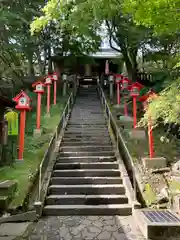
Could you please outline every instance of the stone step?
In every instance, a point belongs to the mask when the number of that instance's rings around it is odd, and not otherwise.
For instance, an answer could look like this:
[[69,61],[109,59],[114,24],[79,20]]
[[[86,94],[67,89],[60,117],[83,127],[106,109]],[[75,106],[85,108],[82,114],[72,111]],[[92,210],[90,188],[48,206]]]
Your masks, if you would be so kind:
[[92,146],[90,145],[88,146],[60,146],[59,151],[62,152],[76,152],[74,153],[79,152],[96,152],[107,151],[111,151],[113,150],[112,146],[100,146],[96,145]]
[[91,156],[101,157],[108,156],[114,157],[114,153],[112,151],[108,151],[92,152],[71,152],[65,151],[67,152],[63,151],[65,152],[60,152],[59,155],[59,157],[73,157],[71,156],[75,157],[82,156],[82,157]]
[[53,176],[56,177],[120,177],[120,173],[118,169],[114,169],[110,170],[106,169],[80,169],[78,170],[54,170],[53,172]]
[[51,180],[51,184],[54,185],[64,185],[81,184],[79,185],[86,184],[122,184],[122,179],[119,177],[52,177]]
[[57,169],[61,170],[72,169],[76,170],[77,169],[118,169],[118,165],[119,166],[117,162],[111,163],[113,162],[109,162],[93,163],[77,163],[79,162],[75,163],[76,162],[72,163],[63,163],[59,162],[55,164],[54,168]]
[[74,134],[94,134],[92,135],[97,134],[108,134],[108,132],[107,128],[105,129],[101,128],[103,129],[89,129],[91,128],[84,129],[80,128],[82,129],[76,128],[78,129],[66,129],[65,134],[69,133]]
[[112,205],[106,204],[108,205],[97,205],[99,206],[93,205],[49,205],[45,206],[43,211],[43,215],[50,216],[62,216],[81,215],[93,215],[98,216],[100,215],[104,216],[109,215],[114,215],[127,216],[132,214],[132,206],[129,204],[110,204]]
[[91,156],[87,157],[89,156],[81,157],[82,156],[77,157],[79,156],[67,157],[63,157],[57,156],[56,158],[57,162],[61,163],[66,162],[70,163],[79,162],[89,163],[96,162],[115,162],[117,161],[115,156],[111,157],[113,156],[107,156],[101,157]]
[[68,124],[66,129],[70,130],[73,129],[71,130],[76,129],[91,129],[95,130],[98,129],[96,130],[101,129],[99,130],[103,129],[107,129],[107,126],[105,125],[97,125],[99,126],[92,125],[94,126],[88,125],[70,125]]
[[51,195],[47,196],[46,200],[46,204],[49,205],[89,205],[93,205],[112,204],[127,204],[128,202],[128,198],[124,195],[85,195],[82,194],[78,195]]
[[63,142],[68,142],[66,141],[72,142],[70,141],[77,142],[93,142],[91,141],[95,142],[108,143],[110,142],[111,144],[111,141],[109,137],[107,138],[103,138],[99,136],[93,137],[82,137],[78,138],[74,137],[67,137],[65,135],[62,141]]
[[48,189],[48,193],[49,195],[64,194],[64,195],[71,194],[93,194],[97,195],[102,194],[110,194],[108,195],[117,194],[125,194],[125,189],[123,185],[121,184],[102,184],[98,185],[90,184],[85,185],[86,184],[82,185],[50,185]]
[[73,121],[77,121],[82,124],[85,122],[89,123],[89,124],[94,123],[98,122],[96,123],[102,123],[100,124],[105,123],[105,120],[101,121],[101,118],[104,118],[104,116],[101,116],[96,118],[94,117],[95,118],[90,118],[90,116],[88,116],[88,120],[87,120],[83,117],[82,117],[76,116],[78,117],[73,117],[71,118],[70,116],[70,121],[73,120]]
[[68,123],[68,124],[73,125],[103,125],[101,124],[107,125],[107,124],[106,120],[98,120],[100,121],[96,120],[97,121],[93,120],[89,121],[90,120],[84,121],[86,120],[77,119],[79,120],[70,119]]
[[67,127],[70,128],[102,128],[107,127],[107,124],[99,124],[97,127],[96,125],[84,124],[78,123],[80,124],[70,124],[68,123]]
[[[93,115],[93,117],[91,113],[89,114],[85,113],[87,114],[81,115],[80,114],[72,115],[70,116],[70,120],[80,120],[89,122],[93,121],[97,121],[98,122],[102,120],[100,119],[104,119],[104,117],[101,113],[101,115]],[[84,118],[86,117],[87,119]]]
[[75,138],[90,137],[90,138],[95,137],[102,137],[100,138],[108,137],[106,138],[110,137],[108,132],[100,132],[102,133],[98,132],[92,132],[88,131],[90,132],[79,132],[75,133],[71,132],[73,133],[69,132],[65,132],[64,135],[66,137]]
[[68,141],[63,141],[61,145],[61,146],[65,148],[65,147],[69,148],[67,147],[80,147],[89,146],[87,145],[92,146],[96,146],[96,145],[100,147],[105,147],[103,146],[107,147],[106,146],[112,147],[112,143],[110,141],[106,143],[107,142],[101,143],[99,139],[99,141],[88,141],[80,142],[70,141],[66,140]]
[[101,127],[95,126],[93,126],[89,127],[91,126],[81,127],[76,126],[78,127],[71,127],[67,126],[66,130],[73,131],[78,131],[76,130],[81,131],[107,131],[107,126],[99,126]]

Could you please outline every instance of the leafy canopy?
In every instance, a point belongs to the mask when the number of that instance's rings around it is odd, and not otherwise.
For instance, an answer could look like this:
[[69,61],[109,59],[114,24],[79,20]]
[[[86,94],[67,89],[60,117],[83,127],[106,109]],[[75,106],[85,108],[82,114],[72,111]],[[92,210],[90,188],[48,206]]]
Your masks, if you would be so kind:
[[154,31],[156,35],[167,33],[168,34],[173,34],[179,31],[180,17],[180,1],[178,0],[124,0],[123,6],[124,10],[125,13],[132,14],[134,19],[135,23],[139,25],[144,25],[144,26],[153,28]]

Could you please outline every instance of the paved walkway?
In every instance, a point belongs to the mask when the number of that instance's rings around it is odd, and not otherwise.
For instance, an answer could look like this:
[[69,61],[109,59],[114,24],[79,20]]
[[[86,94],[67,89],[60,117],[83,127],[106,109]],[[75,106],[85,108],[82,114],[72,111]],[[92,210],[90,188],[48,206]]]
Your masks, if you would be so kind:
[[30,233],[28,237],[24,238],[30,240],[88,240],[144,240],[144,239],[131,216],[126,217],[104,216],[69,216],[65,217],[48,217],[40,219],[38,223],[36,223],[34,227]]

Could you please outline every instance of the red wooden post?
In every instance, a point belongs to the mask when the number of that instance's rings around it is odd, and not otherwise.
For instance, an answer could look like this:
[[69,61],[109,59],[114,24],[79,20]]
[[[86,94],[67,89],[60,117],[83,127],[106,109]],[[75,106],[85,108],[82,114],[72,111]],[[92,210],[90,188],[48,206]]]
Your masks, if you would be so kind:
[[23,160],[24,146],[25,129],[26,117],[26,111],[29,111],[31,109],[30,106],[30,99],[25,92],[21,91],[14,99],[13,97],[13,101],[15,101],[17,105],[16,104],[16,109],[20,110],[21,111],[20,116],[20,125],[19,142],[19,147],[18,158],[19,160]]
[[136,101],[136,96],[133,96],[133,110],[134,124],[134,128],[136,128],[137,122],[137,114],[136,110],[137,112]]
[[35,82],[32,86],[32,87],[36,87],[35,88],[34,92],[37,93],[37,108],[36,123],[36,129],[40,130],[38,129],[40,129],[41,121],[41,96],[44,92],[44,84],[41,82]]
[[[154,145],[153,134],[153,130],[151,118],[152,117],[148,116],[148,131],[149,147],[149,155],[151,160],[154,156],[155,155],[154,150]],[[148,93],[140,98],[139,97],[139,101],[143,102],[144,109],[146,110],[148,103],[148,98],[155,98],[159,96],[155,93],[151,91],[148,92]]]
[[37,98],[37,117],[36,115],[37,119],[36,121],[37,123],[37,127],[35,128],[40,129],[41,121],[41,94],[38,93]]
[[19,142],[19,147],[18,158],[19,160],[23,160],[24,146],[25,130],[26,114],[26,110],[22,110],[20,114],[20,127]]
[[49,77],[46,77],[45,81],[45,85],[47,85],[47,113],[49,116],[50,112],[50,89],[51,91],[50,86],[52,83],[51,76],[47,76]]
[[51,113],[50,112],[50,85],[47,85],[47,114]]
[[55,80],[54,83],[54,105],[56,105],[56,101],[57,89],[57,84]]

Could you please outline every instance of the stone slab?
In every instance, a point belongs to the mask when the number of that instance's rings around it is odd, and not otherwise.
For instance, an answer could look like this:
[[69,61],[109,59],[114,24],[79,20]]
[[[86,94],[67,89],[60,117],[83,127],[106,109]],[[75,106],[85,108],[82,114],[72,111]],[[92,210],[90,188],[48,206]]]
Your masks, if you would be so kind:
[[0,209],[6,209],[8,205],[9,201],[9,200],[8,196],[0,196]]
[[37,224],[34,227],[33,231],[29,232],[28,238],[27,239],[31,240],[40,239],[40,235],[43,240],[48,239],[52,239],[57,240],[55,239],[61,240],[59,239],[68,240],[100,240],[145,240],[140,231],[136,226],[134,220],[131,215],[127,217],[121,216],[62,216],[56,216],[58,217],[52,216],[54,217],[41,218]]
[[144,167],[148,169],[156,169],[163,168],[167,167],[167,163],[166,158],[162,157],[157,157],[153,158],[149,159],[151,158],[142,158],[142,162]]
[[129,116],[120,116],[119,119],[119,121],[124,122],[128,122],[133,123],[133,118]]
[[120,104],[117,104],[112,106],[114,107],[112,108],[117,109],[124,109],[124,105]]
[[17,186],[17,182],[15,181],[9,180],[5,180],[7,181],[0,182],[0,196],[9,196],[11,197],[15,191]]
[[132,129],[129,133],[129,137],[132,139],[136,139],[143,140],[146,138],[146,135],[144,130],[136,129]]
[[42,129],[34,129],[33,134],[34,137],[37,138],[41,136],[42,134]]
[[4,217],[0,218],[0,223],[15,222],[22,222],[29,221],[31,222],[36,220],[37,218],[35,209],[34,211],[31,211],[23,213],[10,216],[6,217]]
[[31,223],[27,222],[23,223],[4,223],[0,225],[0,236],[13,236],[18,237],[23,235],[27,229],[28,227]]
[[11,236],[3,237],[0,236],[0,240],[15,240],[17,238],[15,236]]

